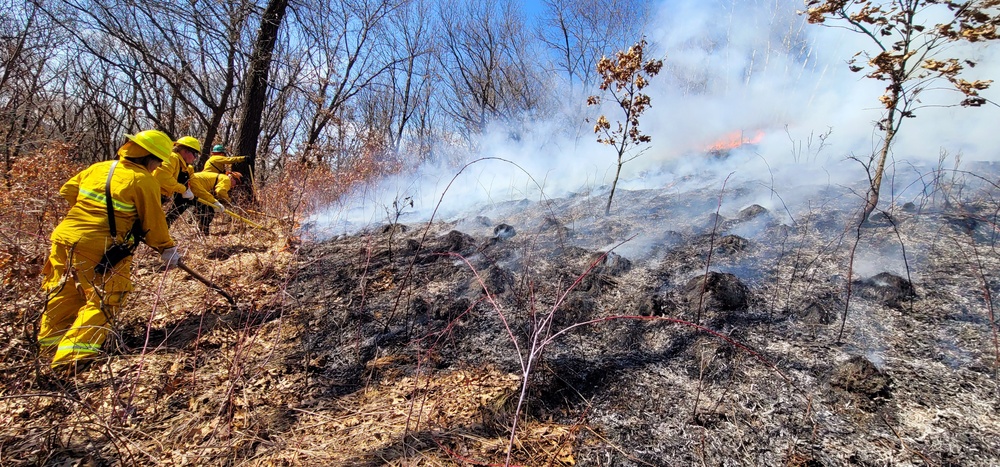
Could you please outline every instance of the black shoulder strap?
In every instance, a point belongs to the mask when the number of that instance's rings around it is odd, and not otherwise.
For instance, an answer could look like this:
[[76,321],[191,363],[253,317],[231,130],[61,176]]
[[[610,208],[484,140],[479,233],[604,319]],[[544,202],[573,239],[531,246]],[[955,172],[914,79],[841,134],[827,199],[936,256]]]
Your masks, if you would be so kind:
[[116,227],[116,223],[114,213],[113,202],[110,187],[114,170],[119,160],[115,160],[111,164],[105,186],[106,204],[109,223],[110,233],[113,240],[117,238]]

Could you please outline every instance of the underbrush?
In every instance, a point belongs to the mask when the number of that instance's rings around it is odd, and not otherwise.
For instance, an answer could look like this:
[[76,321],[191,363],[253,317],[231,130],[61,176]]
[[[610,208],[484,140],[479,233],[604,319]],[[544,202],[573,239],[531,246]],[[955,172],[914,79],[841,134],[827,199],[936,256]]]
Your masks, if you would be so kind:
[[[48,236],[59,221],[67,205],[58,192],[63,183],[85,166],[70,161],[67,148],[53,147],[45,152],[17,160],[0,191],[0,300],[3,304],[0,308],[0,340],[3,344],[2,359],[6,368],[0,369],[0,383],[9,388],[23,385],[23,374],[34,354],[34,337],[37,330],[37,322],[43,309],[40,273],[49,253]],[[8,364],[17,370],[12,372]]]
[[[234,207],[231,215],[216,214],[210,237],[200,235],[190,209],[170,229],[187,265],[209,285],[180,270],[162,271],[157,253],[142,245],[135,253],[132,277],[135,287],[118,315],[110,318],[111,331],[100,358],[74,376],[53,374],[34,342],[44,303],[41,272],[50,248],[49,236],[68,208],[58,188],[86,165],[72,162],[65,148],[55,148],[47,152],[17,160],[0,191],[0,302],[0,412],[7,414],[0,429],[0,465],[103,465],[224,464],[249,456],[258,440],[256,412],[248,413],[259,394],[247,386],[267,375],[269,358],[276,358],[259,329],[280,324],[285,308],[282,295],[298,242],[294,235],[302,218],[347,190],[330,171],[292,167],[276,176],[281,182],[264,188],[256,205]],[[239,298],[232,306],[209,284]]]
[[[654,261],[637,264],[617,253],[635,239],[592,248],[573,243],[573,229],[584,222],[546,204],[544,222],[525,208],[498,224],[478,218],[471,234],[455,230],[457,223],[398,224],[388,211],[389,224],[327,242],[303,244],[296,238],[301,220],[344,194],[345,175],[304,166],[273,175],[254,205],[235,208],[237,216],[217,215],[209,237],[202,236],[188,213],[170,229],[194,275],[178,270],[163,272],[156,253],[140,247],[134,265],[135,292],[114,322],[105,357],[73,378],[55,378],[38,356],[33,339],[41,302],[39,271],[47,253],[47,236],[65,208],[57,187],[79,167],[41,158],[24,160],[3,198],[4,305],[0,305],[4,346],[0,359],[0,413],[9,414],[0,430],[0,465],[671,465],[807,465],[881,462],[889,459],[944,464],[949,452],[988,453],[998,449],[988,436],[947,439],[944,445],[922,445],[926,433],[964,433],[974,423],[985,435],[996,431],[996,420],[967,416],[926,420],[924,397],[949,410],[988,413],[995,384],[996,330],[988,271],[996,267],[992,246],[976,236],[996,230],[982,214],[996,206],[991,200],[957,222],[950,215],[899,211],[893,221],[866,226],[862,245],[873,251],[913,251],[902,259],[923,267],[923,284],[905,277],[859,271],[848,315],[846,232],[831,209],[817,210],[791,227],[770,221],[764,208],[742,210],[734,219],[721,218],[725,189],[696,194],[712,202],[710,223],[658,236]],[[645,194],[622,193],[623,202],[656,205],[655,216],[669,216],[671,207]],[[632,227],[626,217],[597,219],[597,230],[624,232]],[[733,232],[757,226],[771,243],[735,236]],[[950,384],[969,391],[929,391]],[[929,342],[954,348],[928,352]],[[52,173],[37,177],[41,161]]]

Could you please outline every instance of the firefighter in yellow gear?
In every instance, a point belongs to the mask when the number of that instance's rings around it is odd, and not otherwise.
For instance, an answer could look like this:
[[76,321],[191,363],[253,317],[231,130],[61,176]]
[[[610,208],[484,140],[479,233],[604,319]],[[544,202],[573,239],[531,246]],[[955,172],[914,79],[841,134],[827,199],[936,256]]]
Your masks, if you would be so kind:
[[129,139],[117,151],[118,159],[95,163],[74,176],[61,187],[60,194],[69,202],[70,210],[51,234],[52,245],[50,255],[43,269],[44,276],[43,289],[47,296],[45,311],[41,317],[37,339],[43,354],[54,353],[51,366],[56,368],[96,357],[107,337],[109,319],[113,318],[125,297],[134,288],[130,279],[132,246],[128,242],[129,238],[135,244],[140,240],[159,252],[168,269],[175,266],[180,259],[174,240],[170,236],[160,202],[160,187],[152,173],[170,154],[171,140],[164,132],[147,129],[134,135],[125,135]]
[[210,225],[216,213],[224,212],[227,206],[232,204],[229,193],[233,186],[239,185],[243,175],[238,172],[230,172],[223,174],[204,171],[195,173],[191,181],[192,188],[201,192],[207,192],[207,196],[203,195],[197,196],[208,204],[200,203],[195,207],[200,230],[206,236],[210,235]]
[[204,197],[205,193],[194,191],[189,182],[194,173],[193,163],[201,151],[201,143],[195,138],[191,136],[184,136],[175,141],[169,159],[165,161],[152,173],[160,185],[161,202],[166,203],[168,199],[173,201],[166,213],[168,227],[193,204],[196,197]]
[[229,172],[230,166],[232,164],[245,162],[246,158],[245,156],[226,156],[225,149],[222,145],[215,145],[213,148],[209,158],[205,163],[203,167],[203,171],[219,174],[223,174]]

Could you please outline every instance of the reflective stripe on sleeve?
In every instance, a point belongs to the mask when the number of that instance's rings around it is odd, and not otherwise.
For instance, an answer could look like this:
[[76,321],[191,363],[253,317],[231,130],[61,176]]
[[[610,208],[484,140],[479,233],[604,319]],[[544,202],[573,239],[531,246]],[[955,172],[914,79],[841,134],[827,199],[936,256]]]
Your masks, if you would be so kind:
[[[79,193],[83,198],[94,201],[102,206],[106,206],[106,198],[105,194],[96,192],[82,188],[80,188]],[[126,212],[135,212],[136,210],[135,206],[112,198],[113,205],[116,210]]]
[[100,351],[101,346],[96,344],[82,343],[75,343],[77,344],[61,345],[57,348],[60,352],[69,351],[79,354],[84,353],[96,353]]
[[38,340],[38,344],[43,347],[49,347],[57,344],[62,339],[63,335],[55,335],[57,336],[52,336],[41,339]]

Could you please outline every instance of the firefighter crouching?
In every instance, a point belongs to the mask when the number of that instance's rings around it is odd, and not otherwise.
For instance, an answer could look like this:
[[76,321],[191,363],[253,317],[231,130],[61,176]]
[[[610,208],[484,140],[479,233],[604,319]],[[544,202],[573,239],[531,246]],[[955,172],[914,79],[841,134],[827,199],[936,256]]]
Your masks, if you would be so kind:
[[210,236],[210,226],[215,214],[225,212],[225,205],[232,205],[229,193],[233,186],[239,185],[243,175],[238,172],[230,172],[223,174],[203,171],[195,173],[191,181],[192,189],[197,193],[206,193],[197,197],[202,201],[195,208],[200,230],[203,235]]
[[174,142],[173,149],[168,159],[159,167],[153,171],[153,175],[160,184],[161,202],[165,203],[171,199],[171,203],[166,213],[166,220],[168,227],[187,210],[195,201],[196,193],[192,192],[189,182],[194,172],[193,163],[201,150],[201,144],[195,137],[185,136]]
[[54,353],[51,365],[53,369],[64,367],[72,371],[78,362],[96,357],[107,337],[109,320],[115,316],[124,298],[134,288],[130,279],[132,252],[140,240],[159,252],[168,269],[175,266],[180,258],[175,243],[170,236],[160,201],[160,187],[151,173],[170,156],[171,140],[165,133],[153,129],[127,136],[128,141],[117,150],[118,160],[98,162],[75,175],[61,187],[60,194],[71,204],[68,213],[51,234],[52,245],[50,255],[43,269],[44,278],[43,289],[48,299],[39,326],[38,342],[44,355]]

